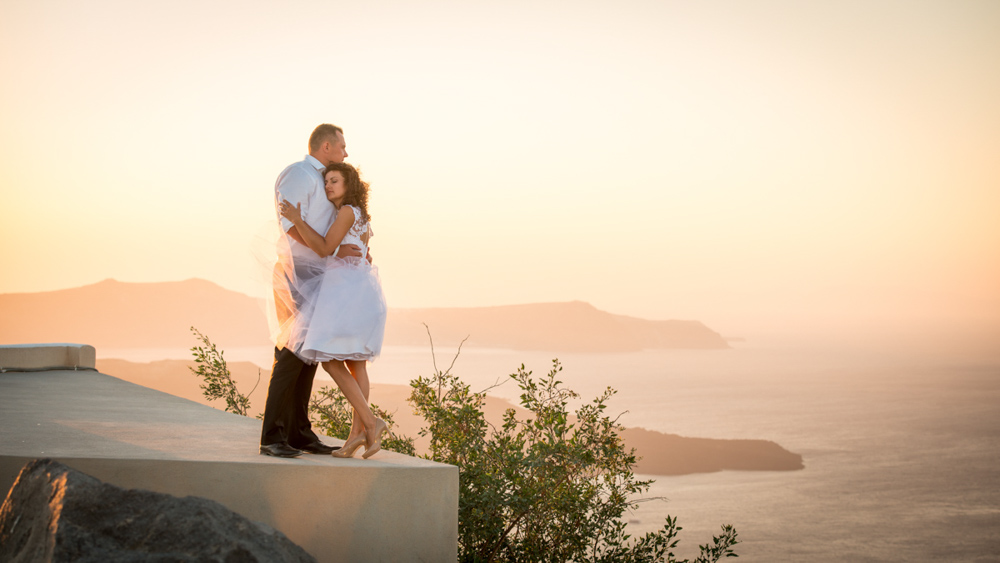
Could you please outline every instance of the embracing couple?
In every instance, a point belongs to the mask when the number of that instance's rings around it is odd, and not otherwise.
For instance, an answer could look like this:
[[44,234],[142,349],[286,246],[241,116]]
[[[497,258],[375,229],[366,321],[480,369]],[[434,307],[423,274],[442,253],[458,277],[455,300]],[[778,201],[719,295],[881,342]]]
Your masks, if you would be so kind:
[[[324,123],[314,130],[309,140],[309,153],[304,160],[288,166],[278,177],[275,187],[275,201],[283,233],[278,243],[278,261],[274,268],[273,285],[278,324],[274,362],[263,419],[260,454],[290,458],[304,453],[351,457],[363,446],[365,459],[379,451],[386,423],[374,415],[368,404],[369,386],[367,363],[381,352],[387,309],[376,267],[372,266],[368,245],[372,233],[368,211],[368,185],[353,166],[344,162],[347,155],[343,129]],[[353,407],[352,427],[345,443],[339,448],[322,443],[312,429],[307,412],[314,376],[320,362]]]

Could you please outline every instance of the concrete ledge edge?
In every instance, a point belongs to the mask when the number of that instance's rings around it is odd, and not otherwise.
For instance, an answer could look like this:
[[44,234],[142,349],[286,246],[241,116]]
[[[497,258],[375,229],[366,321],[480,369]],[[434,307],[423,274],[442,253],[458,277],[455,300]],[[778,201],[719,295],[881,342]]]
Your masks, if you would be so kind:
[[96,369],[96,350],[92,345],[69,343],[40,343],[31,344],[0,345],[0,371],[34,371],[68,369]]

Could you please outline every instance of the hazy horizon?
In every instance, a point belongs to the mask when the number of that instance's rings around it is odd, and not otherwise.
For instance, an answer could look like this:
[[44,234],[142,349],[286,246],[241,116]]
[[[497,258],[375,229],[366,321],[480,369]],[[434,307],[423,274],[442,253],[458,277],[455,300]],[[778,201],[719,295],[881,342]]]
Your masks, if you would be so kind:
[[[7,316],[0,328],[5,344],[50,341],[80,341],[103,348],[165,350],[184,345],[192,338],[188,329],[193,323],[226,348],[251,346],[251,342],[265,343],[267,328],[265,301],[196,277],[182,282],[119,282],[110,278],[100,282],[59,290],[0,294]],[[616,329],[601,323],[617,322],[614,311],[604,311],[584,301],[470,307],[408,308],[390,306],[389,343],[396,347],[426,344],[424,324],[429,324],[438,347],[455,348],[463,338],[473,337],[466,347],[508,348],[502,342],[527,344],[512,349],[564,351],[593,349],[604,353],[628,348],[621,330],[648,330],[623,325]],[[853,350],[860,353],[877,350],[890,355],[916,350],[944,357],[994,357],[1000,348],[1000,323],[939,320],[890,326],[878,323],[856,324],[850,329],[796,325],[753,327],[742,333],[694,319],[656,319],[625,315],[630,318],[695,324],[689,329],[671,325],[668,348],[684,349],[704,347],[713,333],[735,347],[812,349],[821,353],[832,349]],[[663,342],[642,344],[639,348],[663,348]],[[611,339],[604,346],[593,340],[603,335]],[[486,309],[480,314],[469,316],[475,309]],[[9,300],[21,294],[32,298]]]

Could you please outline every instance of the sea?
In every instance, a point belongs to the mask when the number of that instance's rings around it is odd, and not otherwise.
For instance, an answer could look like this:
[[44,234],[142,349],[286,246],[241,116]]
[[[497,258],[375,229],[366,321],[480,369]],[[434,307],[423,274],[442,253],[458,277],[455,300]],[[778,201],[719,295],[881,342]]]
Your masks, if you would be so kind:
[[[559,379],[588,402],[610,386],[618,392],[608,405],[622,424],[691,437],[770,440],[803,457],[804,469],[793,471],[729,471],[681,476],[638,476],[655,480],[634,511],[626,514],[629,533],[636,537],[662,528],[667,515],[675,516],[681,529],[676,556],[690,559],[728,523],[737,528],[739,560],[751,562],[1000,562],[1000,346],[958,352],[909,346],[740,342],[727,350],[652,350],[625,353],[555,354],[551,352],[458,348],[456,343],[431,347],[387,347],[369,370],[373,382],[406,385],[414,377],[449,368],[476,389],[517,402],[520,389],[507,377],[523,364],[537,375],[546,375],[556,357],[563,367]],[[191,358],[187,350],[106,350],[98,355],[136,361]],[[273,351],[265,348],[226,349],[229,361],[252,361],[267,369]]]

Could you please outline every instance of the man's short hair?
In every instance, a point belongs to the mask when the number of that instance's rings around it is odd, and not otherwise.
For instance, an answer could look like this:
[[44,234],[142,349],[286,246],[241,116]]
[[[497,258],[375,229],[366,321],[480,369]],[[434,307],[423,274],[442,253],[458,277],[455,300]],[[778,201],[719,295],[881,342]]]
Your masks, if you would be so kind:
[[324,142],[335,139],[338,133],[342,135],[344,131],[340,127],[330,124],[325,123],[316,127],[312,133],[309,140],[309,153],[318,152]]

